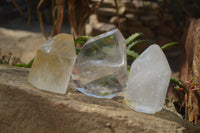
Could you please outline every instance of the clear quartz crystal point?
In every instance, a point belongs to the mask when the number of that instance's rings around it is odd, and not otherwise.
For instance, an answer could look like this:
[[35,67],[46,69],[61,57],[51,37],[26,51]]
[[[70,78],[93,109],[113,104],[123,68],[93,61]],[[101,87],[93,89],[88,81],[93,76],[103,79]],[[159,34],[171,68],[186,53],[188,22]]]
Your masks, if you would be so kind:
[[127,87],[125,93],[125,102],[128,106],[134,110],[139,112],[148,113],[152,114],[161,110],[163,106],[165,100],[168,87],[170,80],[171,74],[171,70],[165,55],[159,46],[154,44],[149,47],[132,63]]
[[125,87],[127,79],[127,72],[126,49],[126,43],[124,38],[118,29],[113,30],[105,33],[90,39],[87,41],[77,58],[76,65],[78,72],[76,75],[77,80],[76,78],[74,81],[76,85],[78,90],[87,95],[99,98],[111,98],[115,96],[118,92],[122,92],[124,87]]
[[66,93],[68,85],[72,71],[75,61],[76,55],[73,37],[72,35],[62,33],[57,35],[41,46],[39,50],[38,50],[35,58],[30,72],[28,78],[28,82],[34,86],[40,89],[49,91],[63,94]]

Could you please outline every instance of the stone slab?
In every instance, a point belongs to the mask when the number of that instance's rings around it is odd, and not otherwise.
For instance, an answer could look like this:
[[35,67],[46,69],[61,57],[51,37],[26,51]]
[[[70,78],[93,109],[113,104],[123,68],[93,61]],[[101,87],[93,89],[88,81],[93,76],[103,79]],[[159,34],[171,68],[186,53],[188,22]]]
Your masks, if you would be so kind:
[[190,128],[194,128],[192,124],[178,117],[175,113],[165,109],[153,115],[139,113],[132,110],[124,104],[122,96],[116,97],[112,99],[100,99],[94,98],[84,95],[73,89],[73,85],[71,84],[67,94],[58,94],[40,90],[28,84],[27,79],[29,69],[18,68],[0,65],[0,133],[49,133],[120,133],[149,133],[164,132],[168,133],[181,132],[185,129]]

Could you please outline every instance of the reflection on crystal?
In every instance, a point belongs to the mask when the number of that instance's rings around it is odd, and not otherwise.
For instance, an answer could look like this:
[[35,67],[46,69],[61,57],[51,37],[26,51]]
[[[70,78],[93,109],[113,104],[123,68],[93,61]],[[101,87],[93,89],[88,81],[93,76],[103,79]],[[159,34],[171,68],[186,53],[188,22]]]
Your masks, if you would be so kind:
[[74,64],[76,55],[75,54],[75,48],[73,38],[73,36],[68,34],[62,33],[54,37],[46,43],[42,45],[38,51],[36,56],[32,67],[28,77],[28,82],[32,84],[34,86],[40,89],[55,92],[64,94],[66,92]]
[[125,86],[127,78],[126,69],[126,43],[124,38],[121,34],[118,29],[116,29],[111,31],[90,39],[86,43],[79,55],[78,54],[76,65],[78,69],[78,78],[75,82],[77,86],[77,89],[87,95],[88,95],[101,98],[112,98],[116,93],[121,92],[122,92]]
[[128,82],[127,88],[125,92],[125,103],[134,110],[139,112],[150,113],[152,114],[161,110],[163,106],[165,100],[168,87],[171,75],[171,70],[169,66],[168,62],[163,52],[159,46],[157,45],[152,45],[144,51],[136,60],[132,63]]

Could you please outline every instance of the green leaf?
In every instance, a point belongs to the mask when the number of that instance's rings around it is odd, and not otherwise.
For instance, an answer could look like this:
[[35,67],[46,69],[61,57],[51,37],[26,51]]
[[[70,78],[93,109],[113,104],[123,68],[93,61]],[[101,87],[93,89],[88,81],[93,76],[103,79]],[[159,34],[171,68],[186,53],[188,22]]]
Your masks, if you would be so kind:
[[18,67],[31,68],[34,60],[34,58],[27,64],[14,64],[14,66]]
[[170,81],[179,86],[180,87],[184,88],[184,87],[183,83],[176,79],[172,77],[171,77]]
[[162,51],[163,50],[169,47],[170,46],[176,45],[177,44],[181,44],[178,42],[170,42],[172,43],[168,43],[161,47]]
[[143,43],[150,43],[146,40],[138,40],[136,41],[135,41],[128,46],[127,49],[130,49],[138,44]]
[[132,34],[132,35],[127,38],[129,39],[126,39],[126,45],[130,44],[130,43],[138,37],[144,35],[143,33],[136,33]]
[[134,58],[135,59],[140,55],[138,53],[134,51],[129,51],[131,50],[127,49],[127,55],[128,55]]
[[26,64],[25,68],[31,68],[34,61],[34,57],[28,64]]
[[19,67],[25,67],[27,65],[25,64],[14,64],[14,66]]
[[74,43],[76,44],[74,45],[81,44],[85,44],[87,41],[88,40],[93,37],[90,36],[81,36],[77,38]]

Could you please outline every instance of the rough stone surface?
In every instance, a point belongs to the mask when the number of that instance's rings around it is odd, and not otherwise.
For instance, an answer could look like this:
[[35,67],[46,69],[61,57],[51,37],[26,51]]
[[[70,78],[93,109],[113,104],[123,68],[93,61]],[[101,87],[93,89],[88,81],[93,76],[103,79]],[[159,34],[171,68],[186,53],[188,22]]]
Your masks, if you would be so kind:
[[98,14],[101,15],[105,15],[110,17],[116,15],[116,10],[113,8],[107,8],[103,7],[105,8],[99,8],[97,11]]
[[130,0],[123,0],[122,3],[126,6],[124,7],[134,8],[133,2]]
[[[0,30],[0,47],[1,55],[5,55],[8,59],[9,55],[7,54],[10,53],[11,58],[9,64],[13,64],[20,63],[20,62],[16,60],[19,59],[24,63],[28,63],[34,56],[37,50],[42,43],[46,41],[45,40],[43,36],[41,34],[27,31],[19,30],[13,30],[1,27]],[[23,23],[20,21],[13,21],[16,23]]]
[[[115,16],[117,16],[115,7],[113,1],[114,0],[108,0],[103,2],[97,10],[96,8],[96,14],[94,15],[97,15],[98,23],[94,25],[92,24],[94,20],[95,19],[90,19],[86,29],[87,30],[89,26],[92,32],[86,32],[86,33],[88,35],[97,35],[103,33],[107,31],[108,24],[114,24],[116,27],[120,28],[120,30],[125,37],[126,38],[130,36],[132,34],[136,32],[140,32],[144,33],[143,39],[144,38],[153,42],[155,42],[159,39],[158,36],[160,36],[163,38],[169,37],[173,42],[176,41],[180,41],[182,29],[183,29],[183,25],[178,24],[174,21],[175,19],[170,13],[168,9],[169,8],[165,9],[165,13],[163,15],[162,11],[162,7],[155,2],[150,1],[132,0],[128,0],[118,1],[119,13],[120,18],[119,21],[119,27],[118,26],[117,20]],[[101,22],[101,27],[107,27],[105,28],[96,28],[99,22],[100,24]],[[108,5],[107,3],[112,3],[114,7]],[[177,34],[172,34],[172,31],[176,33]],[[165,44],[165,42],[161,42],[161,44]],[[166,42],[169,43],[170,41]]]
[[[116,24],[117,22],[117,16],[113,16],[110,20],[110,23],[112,23]],[[125,23],[126,19],[127,18],[120,18],[119,21],[121,23]]]
[[157,133],[163,132],[168,133],[181,133],[185,129],[193,128],[194,126],[182,119],[166,108],[160,112],[153,115],[139,113],[135,112],[126,106],[123,102],[123,98],[119,97],[111,100],[91,98],[80,93],[72,89],[68,89],[68,95],[61,95],[40,90],[29,85],[27,81],[28,71],[30,70],[26,69],[4,66],[0,65],[0,133],[63,133],[134,133]]
[[89,24],[86,25],[86,33],[87,35],[91,35],[95,36],[114,29],[117,27],[113,24],[110,24],[102,22],[100,22],[97,20],[97,16],[95,15],[91,15],[89,19]]

